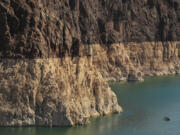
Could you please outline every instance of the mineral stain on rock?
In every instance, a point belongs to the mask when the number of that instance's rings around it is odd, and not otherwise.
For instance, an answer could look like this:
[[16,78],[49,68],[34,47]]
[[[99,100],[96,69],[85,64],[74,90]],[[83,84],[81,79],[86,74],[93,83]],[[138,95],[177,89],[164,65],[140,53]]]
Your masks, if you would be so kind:
[[89,117],[102,115],[112,113],[119,113],[123,111],[118,104],[116,95],[111,90],[108,85],[107,80],[112,80],[119,81],[123,80],[134,81],[142,81],[144,75],[152,75],[175,74],[180,72],[180,64],[179,60],[180,56],[180,21],[180,3],[176,0],[117,0],[115,1],[109,0],[15,0],[1,0],[0,3],[0,126],[28,126],[32,125],[45,126],[71,126],[77,124],[85,124]]

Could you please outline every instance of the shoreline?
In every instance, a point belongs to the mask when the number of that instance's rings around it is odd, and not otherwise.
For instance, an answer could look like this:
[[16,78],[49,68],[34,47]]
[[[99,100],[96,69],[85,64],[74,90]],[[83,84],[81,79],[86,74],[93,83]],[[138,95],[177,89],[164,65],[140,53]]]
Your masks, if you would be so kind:
[[135,81],[143,81],[143,77],[146,75],[153,75],[152,73],[159,75],[180,73],[180,50],[179,46],[180,42],[143,42],[145,43],[113,44],[108,48],[101,45],[84,46],[80,46],[79,49],[80,55],[75,57],[67,56],[62,59],[60,58],[38,59],[1,59],[0,64],[1,71],[0,74],[1,78],[0,83],[1,87],[0,100],[1,101],[0,108],[0,114],[3,118],[0,118],[0,125],[7,126],[21,126],[25,125],[48,126],[70,126],[86,124],[90,117],[106,115],[112,113],[121,113],[122,109],[118,104],[116,96],[109,86],[107,81],[112,80],[116,81],[120,80]]

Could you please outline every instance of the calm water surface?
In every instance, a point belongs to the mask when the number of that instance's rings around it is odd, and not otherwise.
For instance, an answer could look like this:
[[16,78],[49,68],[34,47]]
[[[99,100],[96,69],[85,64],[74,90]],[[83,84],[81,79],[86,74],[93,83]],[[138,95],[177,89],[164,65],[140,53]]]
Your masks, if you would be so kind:
[[[124,113],[120,115],[111,115],[95,119],[92,119],[91,124],[84,126],[75,127],[71,128],[37,128],[33,127],[29,128],[28,127],[24,128],[0,128],[0,135],[180,135],[180,76],[165,76],[167,77],[147,78],[145,82],[141,83],[112,83],[111,86],[112,88],[118,96],[118,100],[120,104],[124,108]],[[164,116],[167,116],[171,118],[171,121],[165,122],[163,119]]]

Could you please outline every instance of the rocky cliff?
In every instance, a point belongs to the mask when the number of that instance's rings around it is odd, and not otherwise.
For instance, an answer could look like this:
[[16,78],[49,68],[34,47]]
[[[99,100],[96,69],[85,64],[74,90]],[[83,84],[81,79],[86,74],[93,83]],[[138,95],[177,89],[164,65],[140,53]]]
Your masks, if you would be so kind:
[[142,80],[143,74],[151,75],[156,74],[179,73],[179,50],[180,30],[180,2],[177,0],[117,0],[115,1],[109,0],[13,0],[1,0],[0,3],[0,126],[20,126],[24,125],[57,126],[66,126],[86,123],[88,117],[123,111],[118,104],[116,96],[111,90],[105,80]]
[[45,0],[1,0],[0,5],[0,16],[1,20],[0,27],[0,38],[1,48],[0,46],[1,57],[36,58],[63,57],[65,54],[70,55],[79,55],[76,49],[80,43],[88,45],[95,44],[101,44],[108,45],[121,42],[129,42],[174,41],[180,41],[180,2],[177,0],[118,0],[114,1],[110,0]]
[[91,48],[93,53],[92,54],[93,63],[101,73],[104,79],[108,81],[143,81],[143,77],[146,76],[158,76],[162,75],[179,74],[180,72],[180,42],[176,41],[177,42],[170,42],[143,42],[139,43],[131,42],[127,43],[113,44],[112,43],[110,47],[103,47],[99,45],[92,45]]
[[71,126],[77,124],[86,124],[89,117],[103,115],[111,113],[118,113],[122,111],[120,107],[117,102],[117,99],[115,95],[111,90],[108,85],[103,79],[100,73],[92,66],[88,62],[89,60],[85,57],[77,57],[72,60],[70,57],[67,57],[63,60],[58,58],[46,59],[15,59],[17,60],[9,59],[4,59],[0,60],[0,120],[0,126],[26,126],[30,125],[49,126]]

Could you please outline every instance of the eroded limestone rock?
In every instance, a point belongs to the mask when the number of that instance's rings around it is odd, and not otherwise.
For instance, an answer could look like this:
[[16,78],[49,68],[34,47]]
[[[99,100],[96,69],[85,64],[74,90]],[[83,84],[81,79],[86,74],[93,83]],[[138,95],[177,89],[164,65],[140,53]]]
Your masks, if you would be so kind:
[[89,117],[102,115],[112,113],[117,113],[122,112],[122,108],[118,105],[116,95],[112,92],[107,83],[103,79],[100,73],[92,66],[86,61],[88,61],[86,57],[79,57],[72,59],[67,57],[64,60],[56,58],[57,59],[15,59],[2,59],[0,62],[0,126],[20,126],[24,125],[55,126],[71,126],[77,124],[83,124],[87,123]]
[[151,76],[155,76],[173,74],[179,74],[180,72],[180,46],[179,48],[180,42],[176,41],[178,42],[147,42],[135,43],[135,42],[115,44],[110,45],[110,47],[106,47],[98,45],[92,45],[91,50],[92,48],[92,57],[93,63],[101,73],[104,78],[109,81],[143,81],[143,76],[146,75]]

